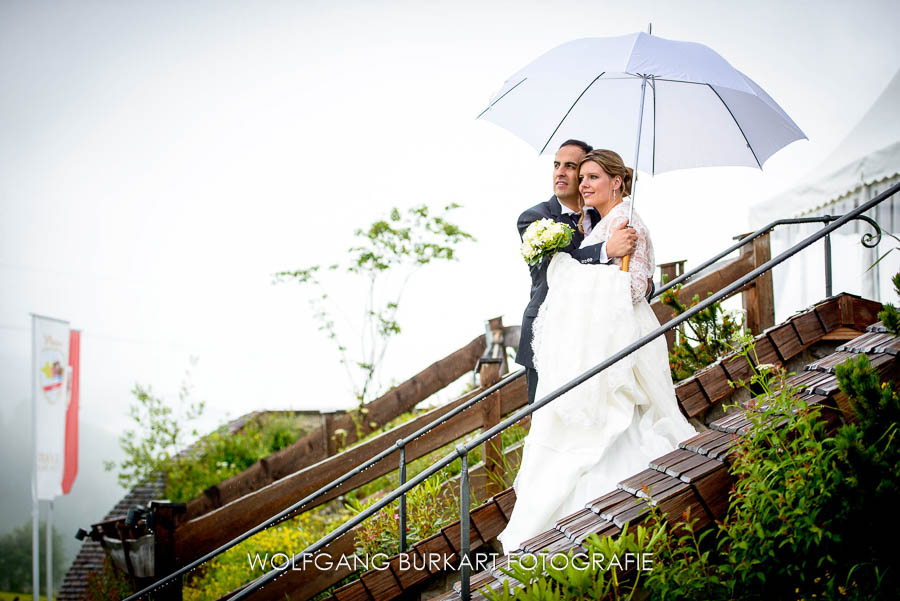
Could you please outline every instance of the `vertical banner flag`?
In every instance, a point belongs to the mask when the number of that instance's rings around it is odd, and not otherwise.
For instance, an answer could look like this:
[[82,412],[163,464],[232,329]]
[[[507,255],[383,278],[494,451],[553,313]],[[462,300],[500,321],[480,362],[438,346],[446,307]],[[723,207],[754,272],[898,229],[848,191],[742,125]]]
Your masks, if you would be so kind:
[[65,452],[66,417],[67,407],[67,376],[69,361],[69,323],[64,321],[33,315],[33,360],[34,420],[36,485],[35,499],[50,500],[62,493],[63,467]]
[[69,494],[77,474],[78,466],[79,385],[80,381],[80,331],[71,329],[69,339],[68,404],[66,412],[65,427],[64,460],[62,483],[62,494]]

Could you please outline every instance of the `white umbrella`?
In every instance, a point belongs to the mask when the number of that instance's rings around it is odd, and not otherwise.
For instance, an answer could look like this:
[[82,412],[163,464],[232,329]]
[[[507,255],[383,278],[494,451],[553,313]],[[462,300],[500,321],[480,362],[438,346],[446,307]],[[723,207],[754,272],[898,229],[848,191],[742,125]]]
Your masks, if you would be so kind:
[[[480,116],[518,135],[541,152],[554,152],[560,143],[570,138],[585,139],[600,147],[613,149],[627,157],[640,151],[640,161],[633,164],[637,169],[653,174],[677,169],[707,166],[742,165],[760,168],[771,155],[791,142],[807,136],[763,89],[708,47],[697,43],[668,40],[642,32],[623,36],[574,40],[552,49],[509,78]],[[637,130],[641,129],[640,148],[636,148]]]
[[[623,36],[572,40],[551,50],[510,77],[479,116],[503,127],[527,141],[541,153],[555,151],[567,138],[586,139],[599,147],[614,149],[624,156],[634,155],[633,168],[653,174],[677,169],[708,166],[742,165],[760,168],[771,155],[793,141],[806,138],[805,134],[764,90],[711,49],[698,43],[667,40],[643,32]],[[627,257],[622,268],[627,271]]]

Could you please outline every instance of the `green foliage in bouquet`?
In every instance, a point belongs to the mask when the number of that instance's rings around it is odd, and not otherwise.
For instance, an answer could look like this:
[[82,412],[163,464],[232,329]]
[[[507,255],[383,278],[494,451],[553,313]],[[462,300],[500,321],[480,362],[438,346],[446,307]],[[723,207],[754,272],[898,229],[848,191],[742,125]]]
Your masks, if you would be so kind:
[[520,248],[521,255],[530,266],[537,265],[546,258],[551,257],[557,252],[569,246],[574,235],[574,229],[566,224],[545,218],[532,222],[523,234],[523,241]]
[[[698,370],[712,363],[735,348],[740,338],[743,327],[742,320],[735,319],[732,314],[724,310],[721,303],[715,303],[687,320],[684,325],[676,334],[676,342],[668,357],[674,383],[689,377]],[[689,306],[682,303],[679,297],[681,286],[679,285],[661,294],[660,301],[673,310],[675,317],[700,303],[699,295],[694,295]]]

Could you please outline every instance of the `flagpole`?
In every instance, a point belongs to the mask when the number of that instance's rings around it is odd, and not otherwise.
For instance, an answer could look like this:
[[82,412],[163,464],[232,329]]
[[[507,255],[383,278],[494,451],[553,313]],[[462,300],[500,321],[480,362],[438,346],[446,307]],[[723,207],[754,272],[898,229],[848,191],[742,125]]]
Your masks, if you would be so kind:
[[32,313],[32,417],[33,459],[32,490],[33,501],[32,512],[33,529],[32,536],[32,551],[33,601],[39,601],[39,504],[37,492],[37,394],[36,386],[37,378],[37,349],[35,344],[36,328],[36,317]]
[[46,575],[47,573],[46,588],[47,592],[46,595],[47,601],[52,601],[53,588],[52,581],[52,526],[53,502],[51,499],[48,503],[48,514],[46,522]]

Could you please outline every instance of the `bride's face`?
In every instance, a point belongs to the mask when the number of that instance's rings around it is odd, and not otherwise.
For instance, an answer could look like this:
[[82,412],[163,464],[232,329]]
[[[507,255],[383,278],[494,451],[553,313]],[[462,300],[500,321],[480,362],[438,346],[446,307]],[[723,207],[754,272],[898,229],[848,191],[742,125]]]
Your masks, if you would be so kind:
[[585,205],[600,209],[609,204],[613,198],[612,190],[619,187],[620,178],[616,177],[612,178],[596,163],[592,161],[588,161],[582,164],[579,174],[579,190],[583,198]]

